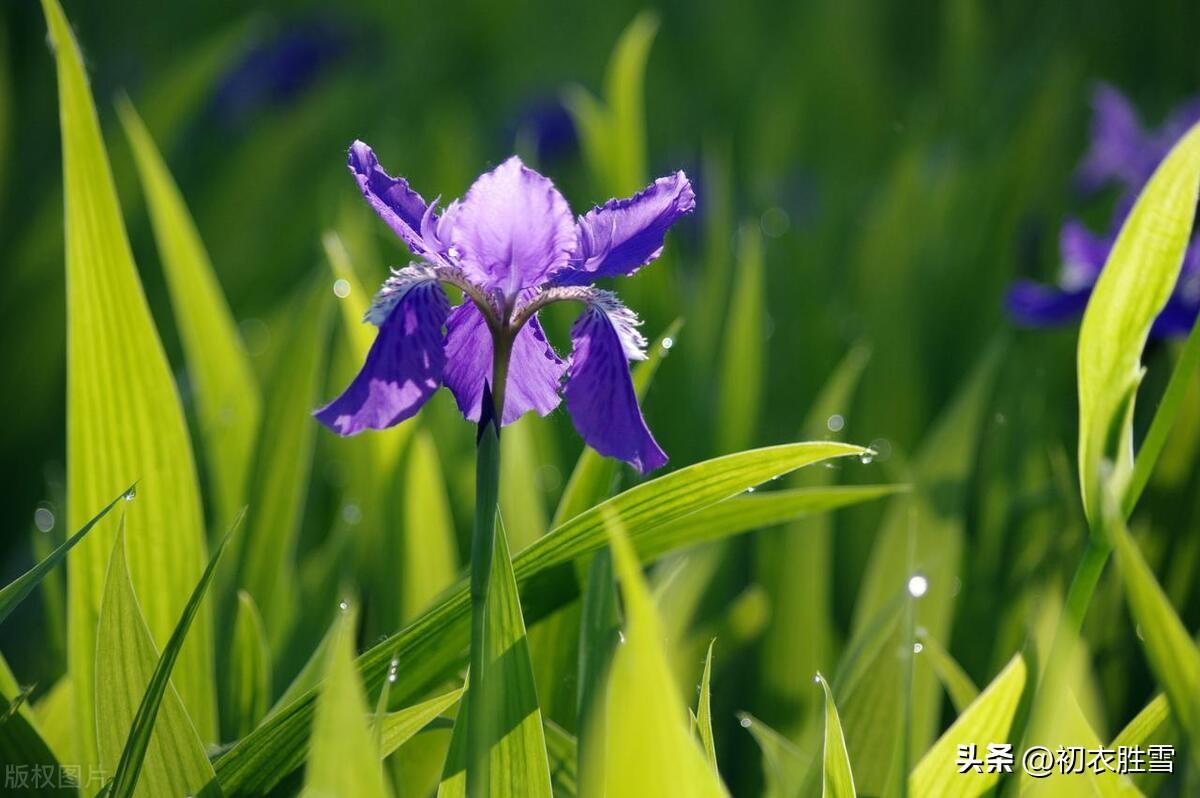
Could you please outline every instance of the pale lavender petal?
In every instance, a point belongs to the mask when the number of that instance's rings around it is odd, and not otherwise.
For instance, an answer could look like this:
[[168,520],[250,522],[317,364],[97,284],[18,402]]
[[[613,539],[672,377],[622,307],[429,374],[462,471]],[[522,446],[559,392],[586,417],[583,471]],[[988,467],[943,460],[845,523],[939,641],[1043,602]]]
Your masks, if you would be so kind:
[[662,250],[666,233],[676,220],[695,210],[695,196],[691,185],[684,172],[680,171],[672,175],[660,178],[641,192],[630,198],[610,201],[593,209],[580,218],[577,226],[578,244],[568,267],[554,276],[553,282],[563,285],[586,285],[599,278],[631,274],[658,257]]
[[439,236],[450,246],[454,258],[473,281],[488,288],[498,289],[508,297],[514,297],[523,289],[537,286],[550,274],[566,264],[575,244],[574,226],[568,204],[549,179],[528,168],[515,156],[476,180],[462,200],[448,207],[438,227]]
[[647,427],[636,397],[629,368],[630,357],[645,357],[640,351],[645,342],[636,328],[636,317],[606,292],[589,305],[571,329],[573,348],[564,389],[567,407],[577,430],[585,442],[599,453],[625,461],[644,474],[663,466],[669,460]]
[[1076,180],[1081,191],[1092,192],[1113,181],[1120,181],[1136,190],[1154,167],[1152,162],[1147,170],[1146,162],[1148,157],[1146,136],[1139,120],[1136,110],[1125,96],[1113,86],[1101,83],[1094,89],[1092,102],[1093,110],[1090,148],[1077,169]]
[[422,281],[411,284],[406,292],[394,301],[391,311],[383,322],[361,370],[341,396],[313,414],[320,422],[341,435],[352,435],[367,429],[385,429],[413,416],[441,384],[446,361],[442,329],[450,312],[446,297],[437,281]]
[[[502,425],[511,424],[530,409],[543,416],[555,409],[561,401],[558,389],[565,366],[546,338],[536,315],[518,332],[513,348],[506,384]],[[445,384],[453,393],[460,410],[467,419],[478,422],[480,415],[484,382],[492,379],[493,341],[485,320],[475,305],[468,301],[454,308],[447,323]]]
[[[430,208],[419,194],[412,190],[404,178],[393,178],[382,168],[375,154],[370,147],[357,139],[349,148],[348,165],[369,204],[415,254],[425,254],[435,249],[431,242],[427,242],[422,235],[423,221]],[[426,219],[426,229],[429,223]]]

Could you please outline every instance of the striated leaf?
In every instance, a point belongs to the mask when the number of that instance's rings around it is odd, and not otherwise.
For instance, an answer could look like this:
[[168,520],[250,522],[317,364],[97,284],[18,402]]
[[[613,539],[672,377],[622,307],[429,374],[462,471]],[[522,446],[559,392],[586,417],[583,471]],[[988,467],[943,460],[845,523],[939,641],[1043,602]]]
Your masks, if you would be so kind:
[[356,613],[346,609],[339,618],[330,650],[326,674],[320,688],[313,719],[312,741],[305,771],[304,787],[301,794],[307,798],[385,798],[391,794],[384,782],[380,753],[368,725],[368,710],[366,700],[354,662],[354,639],[356,628]]
[[225,739],[238,739],[249,733],[265,716],[271,694],[271,659],[262,620],[251,596],[244,591],[238,591],[231,647],[229,651],[225,696],[227,701],[222,708],[221,718]]
[[918,630],[917,636],[921,647],[922,660],[928,664],[946,691],[958,713],[962,713],[979,696],[979,690],[969,676],[943,646],[925,630]]
[[[796,469],[836,457],[861,456],[867,449],[841,443],[797,443],[748,451],[695,464],[637,486],[567,521],[512,559],[516,580],[523,588],[522,600],[526,618],[537,618],[562,606],[578,594],[572,569],[563,567],[598,550],[604,541],[603,512],[613,512],[628,529],[633,543],[655,551],[655,528],[737,494],[751,487]],[[467,585],[463,582],[402,631],[376,644],[357,661],[368,689],[376,689],[385,677],[393,656],[406,663],[391,691],[396,701],[410,699],[436,680],[447,677],[463,660],[469,636],[470,603]],[[266,790],[302,762],[312,710],[313,695],[310,690],[273,713],[271,718],[215,761],[218,777],[227,796],[256,795]]]
[[459,573],[456,532],[436,447],[430,433],[420,430],[414,434],[409,451],[404,484],[404,523],[401,592],[401,618],[406,622],[428,607],[436,597],[455,582]]
[[225,529],[245,503],[247,477],[261,414],[260,391],[233,317],[190,212],[150,134],[131,102],[122,96],[116,105],[136,162],[187,363],[216,515],[215,526]]
[[687,709],[677,691],[664,648],[660,621],[635,553],[616,514],[610,508],[603,514],[611,539],[615,569],[621,588],[625,611],[624,639],[614,654],[608,689],[608,726],[605,741],[605,766],[595,772],[603,778],[603,785],[583,784],[587,794],[721,796],[728,794],[689,732]]
[[[488,584],[485,639],[486,673],[483,705],[490,723],[489,795],[509,795],[535,798],[551,796],[550,774],[542,722],[521,606],[503,524],[497,523],[491,575]],[[466,795],[466,772],[468,752],[468,712],[462,711],[457,716],[441,784],[438,791],[439,798],[455,798]]]
[[[32,720],[27,716],[25,702],[28,692],[10,692],[10,687],[0,687],[0,764],[5,772],[5,788],[12,788],[18,773],[23,772],[27,775],[48,772],[56,776],[62,772],[60,763]],[[37,779],[26,778],[25,787],[13,793],[26,797],[54,796],[61,798],[78,794],[76,790],[66,785],[60,785],[56,777],[45,785]]]
[[[146,302],[128,242],[93,101],[77,44],[57,0],[42,1],[57,62],[64,183],[68,323],[67,348],[67,443],[68,527],[81,527],[88,513],[132,480],[139,479],[144,498],[127,512],[130,574],[135,591],[155,599],[146,607],[149,632],[160,645],[167,639],[205,565],[205,534],[192,450],[178,393]],[[68,668],[74,687],[78,754],[83,767],[99,763],[93,711],[97,622],[115,530],[112,524],[103,524],[70,555],[68,574]],[[210,618],[204,609],[175,669],[175,683],[203,741],[216,739],[216,704],[213,684]]]
[[757,224],[743,226],[738,237],[736,272],[738,276],[733,282],[725,324],[722,334],[723,348],[720,367],[717,442],[718,451],[725,452],[743,449],[753,443],[759,414],[763,380],[765,307],[766,302],[762,235]]
[[707,651],[703,673],[699,689],[699,697],[696,715],[699,734],[708,763],[714,773],[719,775],[715,744],[713,736],[711,706],[711,672],[713,647],[716,642],[714,638],[710,643]]
[[976,699],[972,702],[924,755],[910,775],[909,790],[913,796],[937,795],[949,798],[972,798],[986,793],[999,781],[1001,774],[981,768],[981,773],[971,770],[961,774],[958,766],[960,746],[974,746],[980,760],[987,756],[989,744],[1012,743],[1014,751],[1018,749],[1017,741],[1013,739],[1012,724],[1026,687],[1027,669],[1024,658],[1017,654]]
[[381,722],[380,737],[380,751],[382,756],[386,758],[442,714],[459,702],[465,690],[460,688],[407,708],[384,715]]
[[1089,299],[1080,329],[1078,350],[1079,434],[1078,466],[1084,507],[1091,522],[1099,522],[1103,482],[1110,481],[1114,494],[1122,498],[1130,488],[1133,468],[1132,413],[1134,398],[1142,376],[1141,356],[1152,324],[1176,285],[1191,230],[1200,188],[1200,126],[1195,127],[1180,140],[1158,167],[1128,216]]
[[802,788],[809,774],[813,760],[812,754],[802,750],[789,740],[761,721],[746,712],[739,715],[741,726],[749,731],[762,751],[765,780],[765,798],[795,798],[802,794]]
[[853,778],[844,736],[832,692],[827,681],[818,672],[816,679],[822,687],[825,698],[825,712],[823,762],[823,798],[852,798],[856,795]]
[[183,705],[171,679],[172,669],[193,616],[197,613],[216,558],[194,591],[193,599],[181,617],[178,628],[160,657],[145,623],[126,560],[126,530],[122,524],[113,545],[97,632],[95,713],[101,766],[113,778],[110,793],[114,798],[135,795],[147,798],[166,795],[197,795],[213,782],[214,773],[194,724]]

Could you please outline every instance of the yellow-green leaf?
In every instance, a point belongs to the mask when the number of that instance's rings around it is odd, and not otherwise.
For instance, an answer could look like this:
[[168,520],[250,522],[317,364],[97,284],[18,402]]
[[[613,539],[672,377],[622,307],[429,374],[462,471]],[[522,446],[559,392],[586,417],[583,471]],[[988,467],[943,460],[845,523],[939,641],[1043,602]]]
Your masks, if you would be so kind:
[[260,615],[252,597],[244,591],[239,591],[228,662],[221,718],[225,739],[238,739],[249,733],[265,716],[271,692],[271,659],[266,635]]
[[[58,67],[59,107],[63,157],[68,322],[67,347],[67,444],[68,526],[80,527],[90,512],[132,480],[140,480],[141,499],[127,511],[130,575],[136,591],[155,600],[146,606],[146,621],[154,641],[165,643],[206,563],[204,525],[191,444],[178,394],[133,261],[96,112],[77,43],[57,0],[42,0]],[[97,620],[115,531],[112,523],[103,523],[70,554],[68,574],[68,662],[76,703],[77,750],[82,767],[99,763],[93,711]],[[216,739],[216,713],[211,660],[211,621],[203,610],[175,668],[175,683],[203,741]]]
[[736,272],[739,277],[734,281],[722,337],[723,347],[720,371],[717,446],[720,452],[738,451],[752,444],[757,424],[763,380],[765,305],[764,261],[762,235],[757,224],[742,226],[738,239]]
[[[115,774],[140,705],[158,665],[159,654],[145,623],[126,560],[126,529],[122,526],[113,543],[97,631],[95,712],[101,766],[111,775]],[[166,686],[144,756],[134,794],[146,798],[169,795],[197,795],[215,778],[201,739],[176,690],[173,678]]]
[[425,609],[443,591],[455,582],[459,571],[455,528],[440,462],[433,439],[427,431],[420,430],[413,437],[409,449],[404,482],[402,577],[400,581],[401,617],[406,622]]
[[245,503],[246,484],[261,411],[260,391],[233,317],[197,229],[184,200],[150,134],[131,102],[123,96],[116,105],[136,162],[187,363],[216,515],[215,527],[225,529]]
[[709,765],[715,774],[719,774],[712,724],[711,701],[711,676],[713,647],[716,642],[714,638],[709,644],[706,655],[704,668],[700,685],[698,702],[696,714],[698,732]]
[[[488,795],[548,798],[551,794],[550,776],[541,713],[535,686],[528,641],[516,582],[503,525],[497,522],[486,609],[485,655],[487,659],[484,702],[494,738],[491,744]],[[466,767],[468,751],[468,712],[462,711],[457,715],[442,782],[438,791],[439,798],[458,798],[466,794]]]
[[384,781],[380,753],[368,725],[368,706],[354,661],[355,612],[346,610],[338,621],[336,634],[330,649],[327,671],[319,693],[314,716],[311,746],[305,772],[305,783],[301,795],[307,798],[385,798],[391,794]]
[[830,687],[825,678],[818,673],[816,677],[823,690],[825,698],[825,727],[824,734],[822,794],[824,798],[853,798],[856,794],[846,744],[836,706]]
[[1100,517],[1103,482],[1110,480],[1114,494],[1122,498],[1130,482],[1133,467],[1132,408],[1142,373],[1141,356],[1152,324],[1175,288],[1191,231],[1200,187],[1200,126],[1196,126],[1179,141],[1155,171],[1126,220],[1091,295],[1081,325],[1078,347],[1079,438],[1078,467],[1085,510],[1094,524]]

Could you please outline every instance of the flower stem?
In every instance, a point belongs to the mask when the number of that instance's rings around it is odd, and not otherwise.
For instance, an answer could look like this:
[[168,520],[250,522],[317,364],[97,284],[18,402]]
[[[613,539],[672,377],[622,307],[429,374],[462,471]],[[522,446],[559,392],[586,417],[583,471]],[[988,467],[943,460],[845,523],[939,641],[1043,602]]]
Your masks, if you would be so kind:
[[486,670],[486,606],[494,551],[495,529],[498,512],[500,461],[499,427],[503,412],[504,394],[511,344],[498,335],[494,354],[492,391],[485,388],[477,447],[476,480],[476,502],[471,555],[470,584],[472,619],[469,662],[469,686],[467,694],[467,766],[466,777],[468,798],[486,798],[490,790],[490,750],[493,736]]

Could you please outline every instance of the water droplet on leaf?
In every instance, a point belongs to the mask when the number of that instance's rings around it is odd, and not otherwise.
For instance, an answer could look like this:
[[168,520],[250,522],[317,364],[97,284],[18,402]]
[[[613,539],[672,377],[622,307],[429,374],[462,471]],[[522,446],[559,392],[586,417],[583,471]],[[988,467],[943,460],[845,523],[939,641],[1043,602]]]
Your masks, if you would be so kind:
[[907,589],[911,597],[918,598],[926,594],[928,587],[928,581],[926,577],[920,574],[916,574],[909,578],[907,585]]
[[345,298],[349,296],[351,292],[351,285],[346,279],[340,278],[333,283],[333,293],[339,298]]
[[129,501],[133,501],[136,497],[137,493],[136,486],[131,486],[123,495],[123,499],[128,502]]
[[839,414],[832,414],[827,420],[827,428],[832,432],[837,432],[842,430],[845,424],[845,420],[843,416]]

